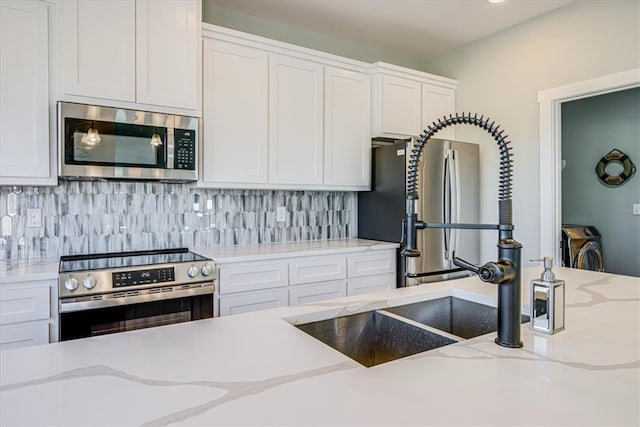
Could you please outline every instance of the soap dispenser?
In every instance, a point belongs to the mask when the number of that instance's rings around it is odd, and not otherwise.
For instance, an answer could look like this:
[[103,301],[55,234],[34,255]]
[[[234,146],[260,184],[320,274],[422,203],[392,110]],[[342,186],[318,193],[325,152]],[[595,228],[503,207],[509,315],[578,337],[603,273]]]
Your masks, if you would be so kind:
[[551,334],[564,330],[565,312],[565,292],[563,280],[556,280],[552,269],[553,261],[553,257],[545,257],[542,259],[531,259],[531,261],[542,261],[544,264],[544,270],[539,279],[531,280],[530,316],[530,328],[535,331]]

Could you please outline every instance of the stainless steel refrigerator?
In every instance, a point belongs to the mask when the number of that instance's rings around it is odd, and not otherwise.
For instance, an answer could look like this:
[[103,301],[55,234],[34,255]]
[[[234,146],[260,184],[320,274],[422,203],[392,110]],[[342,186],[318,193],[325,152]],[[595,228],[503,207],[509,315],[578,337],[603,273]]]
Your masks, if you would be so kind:
[[[430,223],[477,223],[479,216],[479,146],[475,144],[439,139],[431,139],[425,145],[419,166],[418,179],[419,198],[417,208],[418,220]],[[402,222],[405,216],[406,198],[406,160],[414,140],[406,140],[376,147],[372,150],[372,191],[358,193],[358,237],[363,238],[402,243]],[[403,259],[398,255],[398,286],[445,280],[470,275],[466,272],[453,265],[453,254],[475,264],[479,264],[480,240],[478,230],[427,229],[418,230],[417,244],[421,257]]]

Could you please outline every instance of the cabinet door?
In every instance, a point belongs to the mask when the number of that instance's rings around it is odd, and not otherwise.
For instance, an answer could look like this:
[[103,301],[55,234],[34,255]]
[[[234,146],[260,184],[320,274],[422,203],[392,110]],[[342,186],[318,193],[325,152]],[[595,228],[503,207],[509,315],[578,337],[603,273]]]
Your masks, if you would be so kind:
[[50,319],[50,285],[39,287],[29,287],[0,290],[0,325],[46,319]]
[[385,291],[393,289],[396,287],[396,278],[395,274],[385,274],[381,275],[349,279],[347,285],[347,296],[360,295],[368,293]]
[[348,256],[347,266],[349,278],[377,275],[385,273],[396,273],[396,256],[395,249],[391,251],[372,251],[368,253]]
[[237,295],[227,296],[220,296],[219,301],[220,307],[219,312],[220,316],[230,315],[243,313],[286,306],[288,305],[288,293],[287,289],[271,289],[273,290],[246,293]]
[[[198,77],[201,25],[201,0],[165,0],[161,1],[145,0],[137,0],[135,13],[136,27],[137,66],[136,83],[137,102],[193,110],[198,110]],[[112,32],[117,33],[117,27],[113,27]]]
[[48,179],[57,173],[51,169],[50,159],[48,99],[48,22],[47,3],[39,1],[1,1],[0,7],[0,185],[14,185],[42,184],[46,183],[38,180]]
[[65,0],[60,3],[62,18],[60,23],[63,58],[61,67],[63,90],[65,94],[135,102],[135,73],[136,69],[135,22],[136,13],[134,0],[115,1],[105,0]]
[[382,93],[381,100],[381,113],[382,133],[392,135],[417,136],[421,131],[421,86],[419,82],[392,76],[385,76],[381,76],[380,89]]
[[346,258],[343,256],[317,256],[315,257],[307,257],[291,260],[289,263],[289,284],[294,285],[347,278],[346,267]]
[[15,325],[4,327],[0,327],[0,350],[5,350],[49,343],[49,323],[45,322],[38,322],[34,323],[28,323]]
[[370,163],[371,147],[370,124],[370,81],[368,75],[361,73],[330,67],[325,68],[325,137],[324,160],[324,183],[328,185],[355,186],[366,188],[370,187]]
[[346,296],[346,281],[340,281],[328,282],[310,285],[292,287],[289,291],[289,305],[295,305],[309,303],[338,298]]
[[268,143],[268,54],[264,51],[217,40],[205,39],[203,46],[203,111],[202,160],[203,181],[209,183],[267,183]]
[[270,99],[269,178],[270,183],[279,184],[322,184],[323,128],[323,65],[314,62],[273,54],[270,59]]
[[[422,127],[426,129],[426,127],[444,116],[455,113],[455,90],[427,84],[422,84]],[[434,137],[444,139],[455,139],[455,126],[450,126],[439,131]]]
[[249,262],[229,265],[223,265],[219,267],[219,293],[222,294],[287,286],[289,278],[288,273],[288,264],[285,262],[274,262],[264,263]]

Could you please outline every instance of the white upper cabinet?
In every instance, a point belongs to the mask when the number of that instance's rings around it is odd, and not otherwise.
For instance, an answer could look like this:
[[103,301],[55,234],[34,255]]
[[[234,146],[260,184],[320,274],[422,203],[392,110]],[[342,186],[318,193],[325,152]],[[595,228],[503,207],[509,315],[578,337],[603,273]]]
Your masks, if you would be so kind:
[[[391,137],[402,138],[420,135],[428,125],[438,118],[455,112],[455,91],[458,81],[434,75],[379,62],[371,65],[372,81],[372,137]],[[436,136],[440,138],[453,138],[454,132],[452,128],[440,131]]]
[[421,90],[420,83],[416,81],[387,75],[376,75],[373,79],[373,90],[378,101],[374,107],[373,134],[378,135],[400,136],[407,135],[417,135],[420,129],[421,113]]
[[201,20],[201,0],[121,0],[117,1],[99,0],[59,0],[58,5],[59,48],[62,59],[59,72],[60,96],[63,100],[90,103],[98,99],[100,104],[120,106],[125,102],[127,107],[139,106],[148,110],[151,105],[167,111],[199,111],[199,80]]
[[[422,84],[422,124],[423,130],[437,120],[449,115],[455,113],[455,89],[427,84]],[[435,137],[443,139],[455,139],[455,126],[448,126],[437,133]]]
[[323,68],[322,64],[300,59],[278,55],[270,55],[269,159],[269,182],[276,184],[322,184],[323,128]]
[[141,103],[196,110],[198,109],[198,81],[199,57],[201,38],[201,0],[136,0],[136,37],[137,59],[136,88],[137,102]]
[[370,180],[370,164],[371,148],[370,125],[370,80],[367,74],[326,66],[325,71],[325,125],[324,166],[324,183],[328,185],[368,187]]
[[203,101],[202,148],[201,155],[203,163],[202,172],[202,181],[207,183],[248,184],[266,184],[268,175],[268,108],[269,74],[268,54],[262,50],[218,40],[204,39],[203,44],[204,71],[203,76]]
[[57,177],[55,169],[55,151],[51,150],[49,127],[48,42],[48,6],[47,2],[26,0],[14,1],[1,0],[0,5],[0,185],[56,185]]
[[62,23],[59,29],[62,33],[63,61],[64,72],[62,74],[64,94],[135,102],[136,45],[135,40],[136,4],[132,1],[108,1],[66,0],[61,3]]
[[366,64],[208,24],[203,24],[203,101],[201,175],[200,186],[218,188],[257,188],[325,190],[368,190],[370,183],[370,82]]

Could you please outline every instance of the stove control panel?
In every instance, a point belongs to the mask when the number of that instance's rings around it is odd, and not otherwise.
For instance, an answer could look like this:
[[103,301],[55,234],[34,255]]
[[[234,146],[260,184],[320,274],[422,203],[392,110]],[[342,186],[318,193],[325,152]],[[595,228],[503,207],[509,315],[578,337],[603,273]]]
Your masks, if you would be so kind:
[[119,272],[112,273],[112,285],[114,288],[126,286],[143,285],[155,283],[163,283],[175,281],[175,267],[167,267],[163,268],[138,270]]
[[136,267],[98,270],[78,271],[62,273],[59,276],[59,298],[67,298],[102,294],[125,290],[129,291],[157,287],[183,285],[213,281],[215,269],[213,263],[209,261],[196,261],[183,263],[140,266]]

